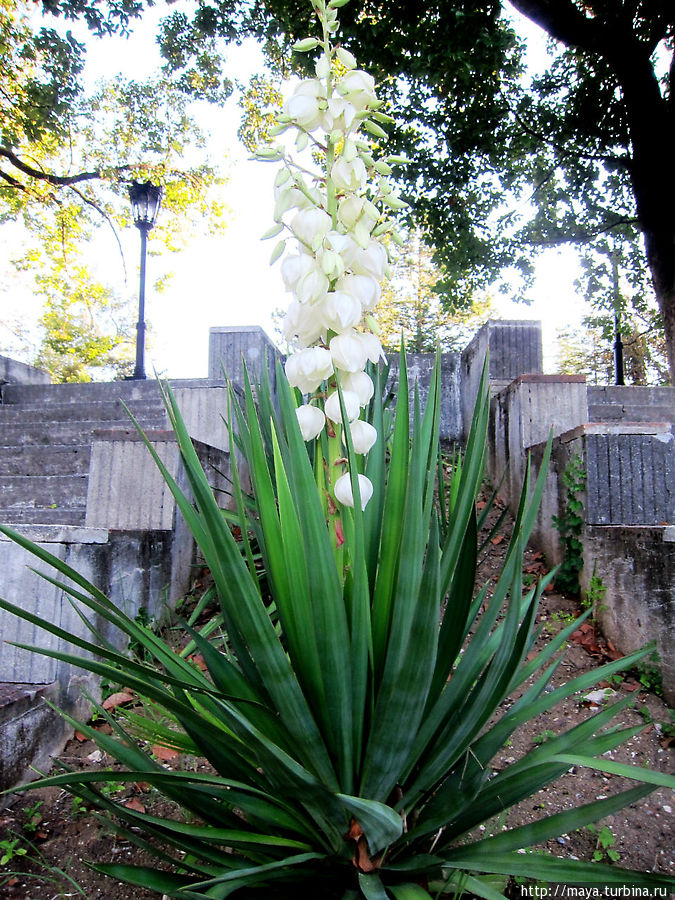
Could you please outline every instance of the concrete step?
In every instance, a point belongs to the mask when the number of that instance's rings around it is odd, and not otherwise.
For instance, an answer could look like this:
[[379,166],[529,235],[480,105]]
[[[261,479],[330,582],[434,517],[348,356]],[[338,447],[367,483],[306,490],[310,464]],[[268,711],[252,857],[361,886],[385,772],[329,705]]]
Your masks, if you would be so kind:
[[[145,380],[134,380],[114,382],[79,383],[75,384],[29,385],[7,384],[2,387],[2,405],[27,404],[53,404],[124,400],[130,407],[134,403],[161,399],[160,387],[156,380],[149,378]],[[214,382],[207,379],[182,379],[169,382],[173,388],[198,388],[218,385],[222,387],[222,383]]]
[[91,455],[91,444],[73,444],[71,445],[23,446],[0,449],[0,476],[15,475],[40,475],[87,474]]
[[40,508],[57,509],[81,509],[86,505],[88,474],[62,475],[18,475],[4,476],[0,478],[0,507],[4,509],[36,509]]
[[0,507],[0,523],[11,526],[28,524],[79,525],[83,526],[85,522],[85,508],[79,509],[26,508],[8,509]]
[[[0,426],[17,422],[58,422],[72,420],[98,420],[105,422],[112,420],[132,422],[121,400],[105,400],[103,401],[74,401],[70,403],[36,403],[4,404],[0,405]],[[160,399],[151,397],[141,401],[131,401],[130,412],[141,423],[148,419],[156,421],[158,417],[165,416],[165,411]]]
[[[124,433],[137,434],[136,429],[128,419],[122,420],[110,420],[103,422],[96,420],[29,423],[5,423],[0,426],[0,453],[6,448],[13,448],[20,446],[78,445],[95,439],[97,432],[114,430]],[[165,429],[167,424],[163,415],[146,418],[141,426],[146,430]]]
[[589,403],[589,422],[614,422],[618,421],[635,422],[670,422],[675,421],[675,408],[660,404],[646,406],[629,404],[623,405],[612,403]]

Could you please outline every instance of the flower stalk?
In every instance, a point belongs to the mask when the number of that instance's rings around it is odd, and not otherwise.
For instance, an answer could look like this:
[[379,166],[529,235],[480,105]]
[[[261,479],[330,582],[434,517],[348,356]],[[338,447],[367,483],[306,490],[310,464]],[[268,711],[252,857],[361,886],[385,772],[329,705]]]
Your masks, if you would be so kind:
[[[354,482],[345,461],[343,429],[349,427],[355,453],[366,454],[379,436],[362,418],[374,387],[365,370],[368,362],[376,363],[384,357],[372,313],[381,295],[380,281],[388,274],[388,256],[385,240],[398,237],[388,212],[405,207],[388,179],[398,158],[376,159],[375,144],[388,136],[379,123],[394,121],[380,112],[374,79],[359,68],[351,52],[332,44],[331,35],[338,29],[337,8],[343,1],[319,2],[314,3],[323,38],[308,37],[294,44],[295,52],[323,51],[315,63],[315,77],[300,80],[285,104],[274,134],[295,131],[294,151],[289,151],[290,142],[278,143],[260,151],[260,158],[281,160],[283,167],[276,181],[275,227],[268,235],[286,233],[273,252],[273,262],[282,257],[281,272],[286,288],[293,296],[284,321],[284,335],[294,349],[285,366],[289,383],[309,398],[296,411],[304,441],[317,441],[326,426],[328,430],[325,488],[336,511],[336,548],[340,545],[339,508],[354,505]],[[321,155],[321,167],[315,173],[296,155],[310,145]],[[372,486],[364,475],[358,477],[363,506],[372,494]],[[337,389],[338,378],[342,387],[344,408],[348,421],[344,421]],[[290,237],[294,242],[289,252],[287,242]]]

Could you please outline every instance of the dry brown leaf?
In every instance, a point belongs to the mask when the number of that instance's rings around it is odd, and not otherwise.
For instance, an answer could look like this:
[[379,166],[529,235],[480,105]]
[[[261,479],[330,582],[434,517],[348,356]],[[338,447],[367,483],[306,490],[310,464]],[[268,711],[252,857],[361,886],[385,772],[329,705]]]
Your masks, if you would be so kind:
[[145,811],[145,806],[141,801],[136,798],[131,798],[126,800],[124,804],[126,808],[137,812],[144,813]]
[[131,702],[135,700],[135,696],[131,693],[127,691],[121,691],[112,694],[104,701],[102,705],[105,710],[113,709],[123,704]]
[[151,751],[156,758],[163,761],[167,761],[176,758],[180,752],[174,749],[157,745],[151,747]]

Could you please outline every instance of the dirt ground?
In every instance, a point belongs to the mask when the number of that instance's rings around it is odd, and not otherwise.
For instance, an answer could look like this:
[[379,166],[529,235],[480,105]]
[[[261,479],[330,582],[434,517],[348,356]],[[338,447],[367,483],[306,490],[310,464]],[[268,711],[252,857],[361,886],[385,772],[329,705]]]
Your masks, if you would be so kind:
[[[37,789],[21,796],[10,808],[0,812],[0,858],[9,853],[12,857],[0,865],[0,897],[15,900],[52,900],[69,897],[111,900],[156,900],[156,894],[120,884],[93,871],[86,862],[147,862],[135,847],[116,838],[60,789]],[[495,771],[512,762],[538,742],[584,719],[606,701],[605,691],[613,695],[631,692],[635,704],[622,715],[625,725],[644,724],[639,734],[609,756],[616,761],[672,772],[674,748],[672,711],[650,690],[644,673],[631,672],[586,700],[577,698],[542,715],[520,730],[494,764]],[[586,828],[550,842],[547,849],[560,856],[587,860],[597,858],[628,868],[675,874],[675,842],[672,792],[660,788],[638,803],[600,822],[594,834]],[[504,820],[487,824],[488,830],[497,831],[506,826],[524,823],[626,789],[625,779],[585,769],[573,769],[561,779],[511,811]],[[563,683],[617,655],[589,625],[569,642],[563,663],[555,674],[554,685]],[[579,613],[578,602],[553,590],[544,595],[539,615],[544,635],[554,634]],[[72,739],[61,757],[73,768],[108,765],[92,741]],[[480,564],[479,585],[498,574],[508,541],[503,529],[490,540]],[[116,797],[158,812],[158,799],[144,786],[123,787]],[[539,554],[528,549],[525,573],[533,579],[546,570]],[[165,765],[201,768],[199,759],[168,758]]]

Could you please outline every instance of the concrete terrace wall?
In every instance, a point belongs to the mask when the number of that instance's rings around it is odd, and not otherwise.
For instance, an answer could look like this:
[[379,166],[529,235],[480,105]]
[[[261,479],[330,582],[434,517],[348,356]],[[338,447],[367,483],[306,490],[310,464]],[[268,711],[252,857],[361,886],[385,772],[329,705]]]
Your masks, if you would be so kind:
[[0,393],[4,384],[51,384],[51,376],[46,372],[36,367],[0,355]]
[[[160,472],[122,406],[125,402],[137,417],[149,441],[188,498],[189,489],[157,384],[149,381],[68,385],[43,384],[26,381],[7,384],[0,406],[0,518],[47,552],[74,569],[110,598],[112,604],[133,619],[143,607],[149,619],[162,620],[171,606],[190,589],[192,566],[197,562],[194,541]],[[73,647],[21,619],[2,613],[3,640],[0,644],[0,789],[25,781],[29,764],[47,768],[50,754],[58,753],[73,729],[40,701],[46,699],[77,717],[88,717],[88,706],[81,689],[97,697],[98,679],[66,663],[11,646],[8,640],[72,653]],[[198,455],[221,506],[230,506],[230,464],[228,430],[223,418],[227,411],[226,388],[205,380],[174,382],[171,387]],[[30,570],[29,565],[54,578],[57,572],[5,537],[0,538],[0,591],[3,597],[29,612],[48,619],[69,634],[89,640],[93,637],[68,600],[67,593]],[[91,612],[92,625],[113,645],[123,650],[126,638]]]

